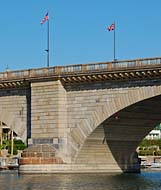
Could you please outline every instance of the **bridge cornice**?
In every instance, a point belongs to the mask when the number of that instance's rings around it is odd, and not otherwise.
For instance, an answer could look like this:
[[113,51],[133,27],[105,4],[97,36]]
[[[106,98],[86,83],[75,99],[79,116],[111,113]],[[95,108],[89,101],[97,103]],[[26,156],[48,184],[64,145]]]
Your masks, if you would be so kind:
[[25,87],[29,86],[29,82],[51,80],[61,80],[64,84],[83,83],[102,81],[129,80],[141,79],[156,78],[160,78],[161,68],[161,57],[156,57],[154,58],[150,58],[130,60],[126,60],[111,62],[104,62],[88,64],[83,64],[63,66],[43,68],[23,70],[12,71],[2,72],[0,74],[0,88],[10,88]]

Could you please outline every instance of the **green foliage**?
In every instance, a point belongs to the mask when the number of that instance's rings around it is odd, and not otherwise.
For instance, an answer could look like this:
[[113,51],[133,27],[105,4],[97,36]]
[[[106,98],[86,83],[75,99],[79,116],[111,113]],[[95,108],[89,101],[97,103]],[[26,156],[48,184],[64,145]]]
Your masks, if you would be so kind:
[[14,140],[14,147],[18,150],[23,150],[28,147],[20,140]]
[[139,151],[143,150],[143,147],[139,147]]
[[[15,156],[18,152],[18,150],[24,150],[27,146],[20,140],[18,140],[14,139],[13,145],[14,144],[13,149],[13,153]],[[9,140],[8,152],[11,153],[11,140]]]
[[[13,151],[13,155],[15,155],[19,152],[18,151],[14,146]],[[11,146],[9,146],[8,149],[8,153],[11,153]]]
[[151,150],[141,150],[137,153],[141,156],[155,156],[153,155],[157,156],[161,156],[161,150],[157,151]]
[[157,151],[155,153],[156,156],[161,156],[161,150]]
[[139,146],[138,153],[140,156],[156,155],[159,156],[161,155],[161,150],[159,150],[158,149],[159,146],[159,149],[161,149],[161,139],[152,140],[144,139],[143,139]]
[[4,149],[4,146],[2,145],[0,145],[0,150]]
[[3,141],[1,145],[0,146],[0,150],[8,149],[9,142],[7,141]]
[[156,151],[150,150],[141,150],[141,152],[140,150],[138,154],[141,156],[143,156],[154,155],[154,152]]
[[[20,140],[18,140],[14,139],[13,145],[14,143],[13,148],[13,153],[15,156],[18,152],[18,150],[24,150],[27,146]],[[11,154],[11,140],[6,140],[8,141],[3,141],[3,143],[4,144],[0,145],[0,150],[5,149],[7,149],[9,154],[10,152]]]
[[159,146],[161,149],[161,139],[153,140],[143,139],[140,144],[139,146],[142,147],[157,146]]

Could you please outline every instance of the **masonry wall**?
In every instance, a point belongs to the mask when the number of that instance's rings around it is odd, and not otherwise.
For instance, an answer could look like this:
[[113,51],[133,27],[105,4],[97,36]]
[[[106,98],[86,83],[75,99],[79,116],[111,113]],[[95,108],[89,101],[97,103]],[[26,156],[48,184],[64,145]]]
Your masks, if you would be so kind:
[[71,156],[73,163],[78,156],[79,158],[79,153],[83,146],[86,140],[98,126],[111,116],[124,108],[143,100],[148,99],[146,98],[154,97],[161,94],[161,85],[157,84],[157,85],[153,84],[153,80],[149,82],[152,84],[148,84],[148,81],[120,82],[114,82],[108,83],[101,83],[77,85],[71,85],[66,87],[67,93],[67,101],[68,123],[68,127],[70,131],[68,134],[68,141],[70,149],[69,152]]
[[45,82],[36,82],[31,84],[31,127],[32,125],[31,132],[31,138],[28,143],[35,144],[48,144],[46,143],[52,144],[59,150],[59,154],[63,154],[64,156],[66,149],[65,149],[67,142],[67,138],[66,127],[67,123],[66,100],[66,92],[60,81],[49,81]]
[[[142,82],[137,81],[125,83],[125,82],[109,82],[71,85],[65,86],[59,81],[33,82],[31,85],[31,139],[29,139],[29,144],[53,144],[57,150],[57,154],[67,163],[81,163],[85,164],[86,161],[90,160],[93,156],[88,155],[91,148],[87,149],[85,159],[81,160],[80,158],[86,142],[89,144],[88,140],[96,129],[102,124],[104,129],[104,121],[108,120],[113,115],[125,108],[138,102],[161,94],[161,85],[157,85],[150,83],[149,85],[146,81]],[[107,143],[102,150],[108,154],[113,151],[108,149],[110,148]],[[104,134],[102,130],[102,136],[109,137],[109,132],[105,131]],[[118,137],[115,133],[115,140],[116,142]],[[135,147],[139,140],[138,138],[135,142]],[[89,146],[95,147],[95,140],[94,143]],[[114,141],[109,140],[110,146]],[[98,162],[101,161],[97,154]],[[111,156],[112,163],[115,159]],[[99,143],[101,143],[101,139],[99,139]],[[95,151],[91,155],[96,153]],[[128,159],[132,159],[129,156]],[[131,150],[127,148],[126,150]],[[102,144],[99,145],[102,147]],[[96,145],[98,145],[97,141]]]

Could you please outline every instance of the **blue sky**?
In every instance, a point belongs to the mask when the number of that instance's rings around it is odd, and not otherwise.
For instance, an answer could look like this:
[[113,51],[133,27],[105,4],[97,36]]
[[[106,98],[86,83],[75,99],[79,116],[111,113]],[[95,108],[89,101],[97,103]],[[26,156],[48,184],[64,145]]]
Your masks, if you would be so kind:
[[15,70],[33,68],[46,67],[46,36],[47,23],[44,23],[41,27],[40,22],[49,9],[50,23],[50,66],[55,66],[71,64],[87,63],[113,60],[113,32],[109,32],[107,28],[115,19],[116,25],[116,58],[119,60],[139,58],[154,57],[161,56],[161,1],[159,0],[150,1],[146,0],[90,0],[9,0],[1,1],[0,12],[0,71],[5,71],[8,64],[10,70]]

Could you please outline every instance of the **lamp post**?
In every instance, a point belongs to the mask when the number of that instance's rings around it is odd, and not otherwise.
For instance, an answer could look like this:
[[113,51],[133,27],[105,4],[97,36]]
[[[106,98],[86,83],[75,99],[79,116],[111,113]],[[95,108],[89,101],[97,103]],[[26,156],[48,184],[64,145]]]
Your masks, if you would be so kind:
[[13,139],[13,130],[11,128],[11,158],[13,155],[13,142],[14,144]]
[[0,144],[1,146],[3,142],[2,139],[2,119],[0,117]]

